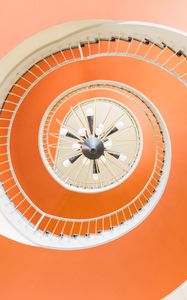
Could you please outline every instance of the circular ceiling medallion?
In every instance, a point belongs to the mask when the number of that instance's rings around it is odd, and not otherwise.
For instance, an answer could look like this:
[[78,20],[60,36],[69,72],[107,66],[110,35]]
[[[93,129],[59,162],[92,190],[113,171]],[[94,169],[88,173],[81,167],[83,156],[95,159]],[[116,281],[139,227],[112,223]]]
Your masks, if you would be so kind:
[[[140,126],[135,116],[124,104],[108,98],[94,98],[81,102],[70,108],[70,110],[63,118],[63,105],[64,101],[63,96],[54,101],[52,108],[47,109],[41,124],[40,136],[39,136],[41,151],[41,156],[47,169],[57,182],[66,188],[73,191],[87,193],[103,192],[115,187],[128,178],[135,168],[141,156],[143,139]],[[52,137],[55,143],[51,143],[50,137]],[[76,90],[72,93],[75,97]],[[47,153],[43,150],[47,148]]]

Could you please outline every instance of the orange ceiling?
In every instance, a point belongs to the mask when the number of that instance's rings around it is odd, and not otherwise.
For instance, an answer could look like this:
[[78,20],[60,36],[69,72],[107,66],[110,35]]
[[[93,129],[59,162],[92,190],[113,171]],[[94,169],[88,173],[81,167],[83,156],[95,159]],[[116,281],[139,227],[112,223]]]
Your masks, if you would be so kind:
[[[186,233],[187,221],[186,217],[187,203],[186,199],[187,193],[185,187],[186,181],[187,159],[186,161],[187,145],[184,140],[187,133],[186,123],[186,107],[187,91],[184,86],[170,75],[151,66],[144,67],[141,61],[138,68],[132,61],[129,69],[126,61],[128,73],[119,74],[119,79],[143,92],[154,102],[166,121],[171,136],[173,155],[172,168],[168,184],[163,197],[151,215],[137,228],[123,237],[109,244],[92,249],[77,251],[58,251],[25,246],[9,240],[0,236],[0,260],[1,264],[0,281],[0,298],[4,300],[15,299],[52,299],[56,300],[60,299],[71,300],[77,299],[86,300],[99,299],[158,300],[182,283],[187,278],[187,242]],[[7,24],[6,34],[1,28],[0,35],[3,46],[0,50],[2,55],[19,41],[44,27],[67,20],[80,18],[97,17],[144,20],[165,23],[185,30],[185,16],[181,1],[179,6],[175,1],[165,1],[161,3],[148,1],[115,1],[114,5],[109,5],[104,0],[101,9],[96,0],[92,6],[83,1],[75,3],[64,3],[60,1],[39,1],[30,3],[30,7],[25,5],[19,0],[15,4],[8,0],[2,4],[4,12],[0,21],[2,29]],[[89,64],[89,72],[84,72],[84,79],[94,75],[94,65]],[[104,68],[100,68],[99,76],[102,80],[105,72]]]

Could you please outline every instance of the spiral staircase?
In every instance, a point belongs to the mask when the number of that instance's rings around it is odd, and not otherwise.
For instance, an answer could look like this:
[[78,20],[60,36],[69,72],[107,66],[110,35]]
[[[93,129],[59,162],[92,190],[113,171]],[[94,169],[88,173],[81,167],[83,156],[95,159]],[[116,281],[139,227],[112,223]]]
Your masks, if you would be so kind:
[[[170,134],[171,122],[171,111],[177,115],[178,111],[172,111],[172,100],[183,96],[187,84],[186,35],[178,31],[162,26],[147,23],[99,20],[95,21],[78,21],[57,26],[46,30],[30,38],[16,48],[1,61],[0,76],[1,109],[0,126],[0,181],[0,214],[1,234],[25,244],[58,249],[78,249],[96,246],[108,242],[125,234],[143,222],[162,198],[170,172],[171,162],[171,147]],[[153,83],[150,89],[149,80]]]

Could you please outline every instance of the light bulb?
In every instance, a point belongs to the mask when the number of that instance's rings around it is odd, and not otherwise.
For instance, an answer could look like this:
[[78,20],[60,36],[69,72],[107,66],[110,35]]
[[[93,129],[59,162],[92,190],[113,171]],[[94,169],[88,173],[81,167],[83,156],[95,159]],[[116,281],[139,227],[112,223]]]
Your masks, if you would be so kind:
[[94,181],[98,181],[99,176],[97,175],[99,174],[94,173],[93,176]]
[[124,123],[121,121],[117,123],[116,123],[115,127],[119,130],[123,128],[124,127]]
[[87,108],[86,113],[87,116],[93,116],[93,109],[91,108]]
[[103,130],[101,127],[97,127],[95,131],[95,134],[98,136],[100,136]]
[[68,131],[67,129],[63,128],[61,128],[60,131],[60,135],[65,136],[66,136],[66,135]]
[[63,162],[63,166],[66,168],[70,166],[71,164],[72,163],[68,160],[66,160]]
[[109,138],[104,144],[104,146],[107,150],[108,149],[112,147],[112,142]]
[[76,143],[73,143],[72,146],[72,148],[76,150],[80,150],[80,144]]
[[127,160],[127,156],[122,154],[120,154],[119,159],[119,160],[124,162],[125,161]]
[[79,136],[86,136],[86,129],[84,128],[80,128],[78,131]]

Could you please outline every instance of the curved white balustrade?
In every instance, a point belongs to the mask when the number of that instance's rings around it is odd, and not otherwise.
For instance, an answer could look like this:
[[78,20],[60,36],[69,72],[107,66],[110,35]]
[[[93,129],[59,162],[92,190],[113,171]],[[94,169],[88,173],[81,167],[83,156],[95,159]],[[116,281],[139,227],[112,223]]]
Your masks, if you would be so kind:
[[[9,91],[14,84],[31,66],[36,65],[38,61],[59,51],[63,53],[63,49],[72,49],[76,46],[80,53],[80,57],[69,60],[50,68],[33,82],[20,99],[19,103],[11,117],[9,132],[9,136],[11,133],[11,124],[18,108],[25,96],[37,82],[46,75],[60,66],[80,60],[89,59],[100,56],[125,56],[143,60],[156,65],[174,76],[186,86],[187,80],[186,74],[180,74],[177,72],[179,64],[186,63],[187,45],[187,41],[186,34],[170,28],[156,25],[137,22],[101,21],[79,21],[57,26],[40,33],[24,42],[3,59],[0,64],[0,83],[1,103],[3,104]],[[165,122],[156,108],[145,96],[131,87],[124,86],[130,91],[147,103],[160,125],[164,141],[164,149],[165,153],[164,160],[158,185],[155,192],[149,197],[148,202],[142,206],[140,211],[137,210],[129,220],[123,222],[117,226],[112,226],[111,230],[99,230],[99,233],[90,233],[87,237],[80,234],[69,236],[65,234],[61,236],[55,234],[56,227],[53,232],[47,232],[47,227],[42,232],[40,229],[40,224],[47,215],[50,221],[53,217],[57,221],[56,226],[62,221],[67,221],[55,216],[50,216],[36,207],[24,192],[17,181],[11,162],[11,158],[9,154],[10,169],[20,192],[40,216],[37,223],[34,224],[23,215],[19,211],[6,195],[6,192],[1,185],[1,194],[0,209],[2,216],[3,222],[7,224],[1,232],[3,234],[18,241],[38,246],[61,249],[79,249],[99,245],[121,236],[131,230],[143,221],[150,213],[161,197],[166,185],[169,173],[171,160],[171,148],[169,134]],[[137,39],[139,43],[134,54],[127,50],[125,53],[111,52],[89,54],[86,58],[83,53],[81,44],[86,43],[90,45],[104,39],[108,41],[110,50],[110,43],[112,36],[119,40],[123,38],[127,40],[130,36],[128,50],[132,41]],[[140,56],[138,52],[142,44],[145,40],[149,41],[151,47],[160,47],[160,56],[165,49],[171,49],[171,56],[161,65],[157,60],[158,56],[152,61],[148,56],[149,47],[144,56]],[[183,60],[179,62],[172,69],[168,68],[168,62],[175,56],[183,55]],[[124,88],[123,84],[114,82],[121,88]],[[76,220],[71,220],[73,227]],[[112,82],[102,82],[108,84],[112,84]],[[82,223],[89,220],[81,220]],[[100,83],[96,81],[95,84]]]

